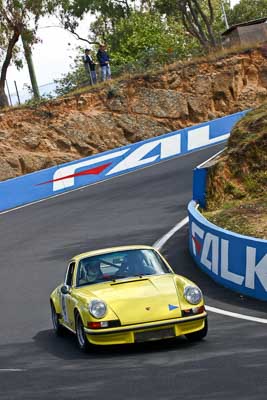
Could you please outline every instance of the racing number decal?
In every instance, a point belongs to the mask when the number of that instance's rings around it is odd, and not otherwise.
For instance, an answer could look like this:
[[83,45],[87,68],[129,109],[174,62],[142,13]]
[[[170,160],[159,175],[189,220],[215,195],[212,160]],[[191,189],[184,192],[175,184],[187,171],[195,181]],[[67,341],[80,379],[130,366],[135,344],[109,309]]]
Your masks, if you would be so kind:
[[67,299],[65,298],[69,295],[65,295],[63,294],[61,295],[61,299],[62,311],[63,319],[67,324],[68,322],[68,318],[67,307],[66,303]]
[[[67,324],[69,324],[68,305],[70,299],[70,295],[61,293],[61,303],[63,319]],[[72,287],[73,273],[74,275],[75,262],[71,262],[68,267],[66,274],[65,281],[65,285],[66,285],[70,288]]]

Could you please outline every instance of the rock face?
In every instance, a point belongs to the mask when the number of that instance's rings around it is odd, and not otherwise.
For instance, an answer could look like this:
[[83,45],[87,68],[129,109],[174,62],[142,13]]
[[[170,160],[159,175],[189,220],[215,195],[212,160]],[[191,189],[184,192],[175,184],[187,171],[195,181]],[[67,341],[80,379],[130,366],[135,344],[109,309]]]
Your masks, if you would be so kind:
[[194,61],[184,64],[180,63],[167,67],[156,74],[132,77],[127,80],[111,81],[105,86],[94,88],[83,94],[69,96],[46,102],[34,107],[11,109],[0,111],[0,180],[4,180],[40,169],[59,164],[162,134],[171,131],[260,105],[263,101],[267,101],[267,60],[259,49],[211,61]]

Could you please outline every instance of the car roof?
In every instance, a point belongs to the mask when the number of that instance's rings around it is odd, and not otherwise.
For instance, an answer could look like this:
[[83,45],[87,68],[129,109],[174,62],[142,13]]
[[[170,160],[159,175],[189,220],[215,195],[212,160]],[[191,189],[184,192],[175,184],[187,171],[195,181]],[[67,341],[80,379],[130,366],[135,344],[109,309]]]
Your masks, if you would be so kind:
[[108,253],[120,251],[131,250],[146,249],[150,249],[154,250],[154,248],[150,246],[144,245],[128,245],[126,246],[122,246],[106,248],[95,250],[83,253],[77,255],[72,258],[72,261],[78,261],[86,257],[89,257],[103,254]]

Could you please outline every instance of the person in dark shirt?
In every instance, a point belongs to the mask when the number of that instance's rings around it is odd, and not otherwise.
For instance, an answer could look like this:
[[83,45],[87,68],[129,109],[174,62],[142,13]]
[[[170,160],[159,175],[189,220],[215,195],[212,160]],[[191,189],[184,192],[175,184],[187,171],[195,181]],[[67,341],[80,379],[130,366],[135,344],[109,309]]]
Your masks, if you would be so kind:
[[106,50],[106,48],[104,44],[100,44],[99,49],[97,53],[97,58],[99,62],[101,70],[101,80],[104,81],[111,78],[110,59],[108,54]]
[[83,60],[86,71],[88,74],[90,78],[90,82],[93,86],[94,83],[95,85],[97,81],[96,72],[96,65],[90,53],[90,49],[85,49],[85,53],[83,57]]

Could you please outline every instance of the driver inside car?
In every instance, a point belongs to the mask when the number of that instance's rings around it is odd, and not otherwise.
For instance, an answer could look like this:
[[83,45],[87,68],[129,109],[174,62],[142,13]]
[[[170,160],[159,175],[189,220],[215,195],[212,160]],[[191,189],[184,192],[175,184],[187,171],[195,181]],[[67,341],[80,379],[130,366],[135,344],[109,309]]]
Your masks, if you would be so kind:
[[119,275],[125,275],[125,277],[130,276],[134,276],[145,275],[151,273],[151,270],[147,268],[145,260],[140,252],[134,251],[130,251],[125,258],[119,271]]
[[102,280],[103,276],[100,266],[100,262],[96,260],[91,260],[93,261],[88,261],[82,266],[81,267],[80,277],[78,285],[82,285],[84,284],[98,282]]

